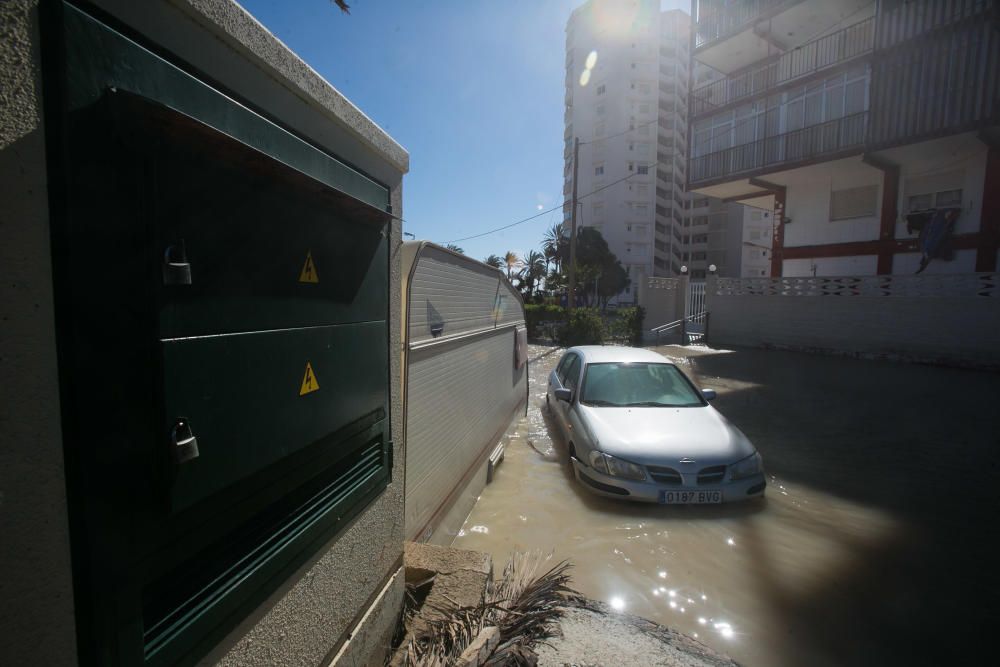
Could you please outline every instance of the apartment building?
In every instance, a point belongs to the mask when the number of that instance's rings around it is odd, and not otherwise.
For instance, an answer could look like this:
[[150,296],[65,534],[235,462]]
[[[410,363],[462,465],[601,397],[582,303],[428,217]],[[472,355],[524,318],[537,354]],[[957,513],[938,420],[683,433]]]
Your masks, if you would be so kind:
[[[692,48],[695,67],[713,70],[712,77],[693,83],[690,95],[691,147],[687,185],[691,192],[774,210],[770,271],[773,276],[904,274],[918,271],[949,272],[996,271],[1000,221],[1000,40],[997,2],[984,0],[693,0]],[[950,237],[942,249],[920,235],[920,228],[934,215],[944,216],[939,231]]]
[[[578,225],[597,228],[630,275],[632,285],[616,299],[620,302],[635,301],[638,285],[645,277],[678,275],[694,253],[706,254],[705,244],[695,248],[691,241],[690,216],[685,188],[687,160],[690,19],[682,10],[661,12],[658,0],[590,0],[572,12],[566,27],[566,84],[564,193],[568,198],[572,190],[574,140],[580,140]],[[568,203],[563,212],[568,228],[571,215],[571,207]]]

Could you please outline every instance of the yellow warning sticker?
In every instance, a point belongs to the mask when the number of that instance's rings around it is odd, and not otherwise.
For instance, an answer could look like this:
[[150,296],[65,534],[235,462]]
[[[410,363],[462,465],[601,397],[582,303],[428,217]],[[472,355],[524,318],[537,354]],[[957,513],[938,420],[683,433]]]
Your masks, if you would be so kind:
[[312,367],[311,363],[307,362],[303,379],[301,385],[299,394],[300,396],[319,390],[319,385]]
[[319,281],[317,270],[311,255],[311,251],[307,251],[307,254],[304,265],[299,276],[299,282],[304,283],[318,283]]

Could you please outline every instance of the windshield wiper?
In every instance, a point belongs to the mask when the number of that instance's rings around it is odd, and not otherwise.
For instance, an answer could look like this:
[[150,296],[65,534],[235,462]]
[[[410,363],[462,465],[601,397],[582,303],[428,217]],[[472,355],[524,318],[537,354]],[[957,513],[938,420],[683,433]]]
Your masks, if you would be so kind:
[[586,405],[590,406],[603,407],[623,407],[623,405],[621,404],[599,399],[584,399],[582,402]]
[[682,407],[678,404],[671,404],[663,403],[655,401],[645,401],[643,402],[638,402],[626,404],[626,407]]

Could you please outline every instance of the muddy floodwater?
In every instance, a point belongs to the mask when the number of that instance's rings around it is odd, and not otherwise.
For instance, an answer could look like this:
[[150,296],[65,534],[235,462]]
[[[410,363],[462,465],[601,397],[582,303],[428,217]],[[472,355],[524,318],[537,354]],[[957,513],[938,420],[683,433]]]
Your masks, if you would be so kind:
[[763,455],[769,486],[764,500],[735,505],[671,507],[624,502],[594,496],[574,480],[565,445],[558,437],[544,406],[546,379],[561,354],[552,348],[532,347],[530,410],[507,445],[505,459],[455,539],[454,546],[491,552],[500,564],[510,551],[540,549],[573,562],[575,586],[587,595],[690,634],[747,666],[957,664],[974,657],[996,665],[998,535],[1000,431],[1000,374],[773,351],[727,351],[669,346],[656,349],[674,360],[702,386],[718,390],[715,406],[747,434]]

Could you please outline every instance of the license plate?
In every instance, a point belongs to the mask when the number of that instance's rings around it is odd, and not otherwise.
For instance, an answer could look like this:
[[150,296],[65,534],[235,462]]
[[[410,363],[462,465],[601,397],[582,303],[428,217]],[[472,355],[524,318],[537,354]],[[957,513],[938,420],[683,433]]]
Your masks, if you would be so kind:
[[722,502],[722,495],[721,491],[683,491],[661,490],[659,493],[659,504],[713,504]]

